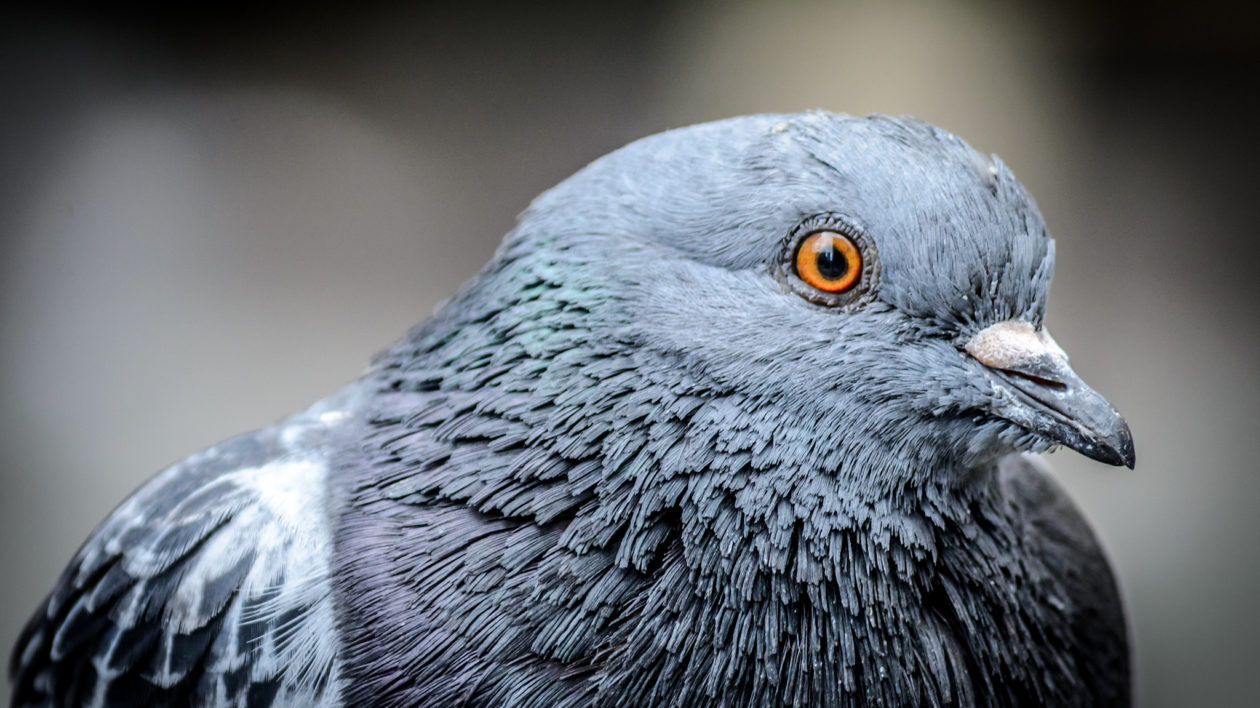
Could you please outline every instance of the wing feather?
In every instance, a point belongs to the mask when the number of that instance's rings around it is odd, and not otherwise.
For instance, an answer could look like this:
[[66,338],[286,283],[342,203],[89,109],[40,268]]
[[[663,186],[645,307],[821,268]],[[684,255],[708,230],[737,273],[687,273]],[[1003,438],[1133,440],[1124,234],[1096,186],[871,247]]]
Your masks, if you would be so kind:
[[14,706],[75,705],[134,705],[145,702],[209,705],[333,705],[340,699],[340,672],[329,568],[331,537],[323,506],[328,456],[303,433],[317,418],[299,416],[282,427],[235,438],[169,468],[124,502],[85,544],[21,636],[11,664]]

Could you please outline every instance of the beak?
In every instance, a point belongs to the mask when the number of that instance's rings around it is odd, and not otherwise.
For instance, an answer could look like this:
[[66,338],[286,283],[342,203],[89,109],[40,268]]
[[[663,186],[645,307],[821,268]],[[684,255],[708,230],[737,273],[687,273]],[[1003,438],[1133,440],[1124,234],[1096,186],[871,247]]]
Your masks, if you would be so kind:
[[1134,468],[1135,456],[1131,433],[1126,423],[1108,401],[1084,383],[1069,365],[1067,356],[1044,329],[1039,331],[1027,322],[1012,320],[993,325],[979,332],[964,345],[966,352],[986,367],[1013,396],[1005,401],[995,413],[1021,426],[1101,462]]

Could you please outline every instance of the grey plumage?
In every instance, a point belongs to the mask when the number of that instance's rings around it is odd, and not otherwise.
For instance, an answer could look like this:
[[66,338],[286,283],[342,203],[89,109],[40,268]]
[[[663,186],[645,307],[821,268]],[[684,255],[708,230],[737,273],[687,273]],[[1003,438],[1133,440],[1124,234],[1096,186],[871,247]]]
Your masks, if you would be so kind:
[[[491,263],[438,312],[379,358],[361,381],[306,414],[200,454],[164,473],[120,508],[85,546],[20,640],[12,663],[18,705],[146,700],[195,703],[543,706],[626,705],[1127,705],[1128,664],[1123,613],[1106,560],[1081,517],[1025,453],[1064,443],[1102,460],[1133,464],[1127,428],[1048,346],[1000,368],[966,343],[1003,322],[1042,328],[1054,246],[1030,197],[1001,161],[983,157],[952,135],[917,120],[812,114],[731,119],[653,136],[604,157],[533,202]],[[817,228],[843,229],[867,248],[862,284],[850,301],[830,307],[800,296],[785,263],[801,234]],[[215,556],[225,534],[243,547]]]

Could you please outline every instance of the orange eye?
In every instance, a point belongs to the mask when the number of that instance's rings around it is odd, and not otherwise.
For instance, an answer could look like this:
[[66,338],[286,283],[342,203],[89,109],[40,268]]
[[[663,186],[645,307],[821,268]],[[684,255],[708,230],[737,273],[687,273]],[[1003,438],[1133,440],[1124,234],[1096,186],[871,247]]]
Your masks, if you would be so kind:
[[820,231],[809,235],[801,243],[796,253],[795,260],[796,271],[801,280],[813,287],[828,293],[838,293],[848,290],[858,282],[862,272],[862,260],[860,252],[852,240],[842,234],[832,231]]

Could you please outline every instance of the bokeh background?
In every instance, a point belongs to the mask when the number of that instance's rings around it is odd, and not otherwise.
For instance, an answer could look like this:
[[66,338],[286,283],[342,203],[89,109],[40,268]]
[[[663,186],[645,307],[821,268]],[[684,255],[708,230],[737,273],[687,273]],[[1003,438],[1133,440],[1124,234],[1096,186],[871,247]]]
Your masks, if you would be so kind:
[[1049,323],[1079,371],[1124,412],[1137,438],[1138,470],[1103,468],[1068,451],[1050,460],[1097,529],[1118,571],[1131,619],[1140,705],[1253,705],[1260,654],[1260,490],[1255,449],[1260,443],[1260,330],[1256,287],[1257,98],[1260,25],[1225,1],[1195,3],[799,2],[748,0],[740,2],[654,2],[623,9],[590,2],[509,6],[457,3],[387,4],[178,2],[181,11],[124,2],[101,9],[11,12],[0,24],[0,637],[3,652],[81,541],[118,501],[160,467],[235,433],[265,425],[335,389],[476,271],[533,196],[607,150],[661,129],[737,114],[819,108],[851,113],[910,113],[942,125],[1008,162],[1034,193],[1059,244]]

